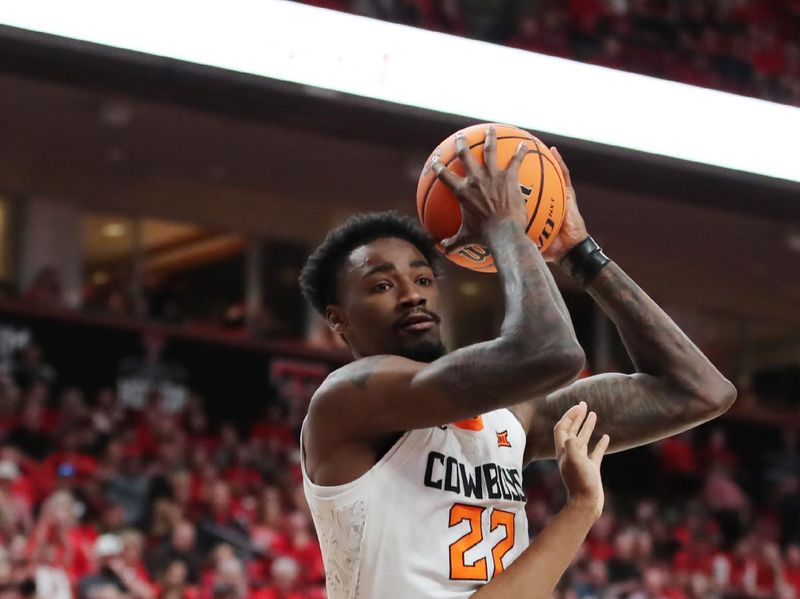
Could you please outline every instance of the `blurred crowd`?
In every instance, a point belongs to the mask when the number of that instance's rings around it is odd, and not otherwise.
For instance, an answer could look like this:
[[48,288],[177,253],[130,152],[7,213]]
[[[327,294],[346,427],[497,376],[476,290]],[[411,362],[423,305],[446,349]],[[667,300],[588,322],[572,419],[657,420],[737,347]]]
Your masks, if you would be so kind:
[[46,599],[308,599],[324,597],[324,573],[320,551],[302,492],[296,432],[308,398],[307,388],[281,386],[265,409],[263,418],[244,426],[229,422],[211,423],[200,397],[192,396],[180,410],[166,409],[158,392],[151,393],[145,406],[137,410],[123,407],[114,389],[103,389],[89,397],[79,388],[58,388],[57,369],[48,364],[37,347],[23,348],[14,367],[0,375],[0,599],[31,597]]
[[[265,399],[264,416],[250,423],[212,422],[201,398],[191,393],[186,401],[171,405],[155,388],[141,405],[126,404],[114,389],[102,388],[90,396],[82,389],[61,387],[58,365],[49,364],[42,349],[32,343],[22,348],[0,375],[0,599],[324,599],[323,561],[302,490],[297,437],[315,382],[308,376],[301,385],[273,363],[274,397]],[[557,593],[559,599],[647,599],[800,598],[800,446],[796,427],[770,428],[768,443],[755,444],[732,438],[724,422],[605,459],[607,506]],[[530,532],[534,537],[565,502],[563,486],[555,463],[541,461],[525,471]]]
[[[791,599],[800,597],[800,445],[796,428],[780,430],[772,450],[765,451],[729,442],[725,429],[718,427],[706,430],[704,439],[695,430],[619,457],[622,462],[615,465],[613,455],[604,462],[607,503],[604,513],[591,531],[579,555],[564,578],[557,597],[563,599]],[[538,464],[528,470],[528,511],[531,534],[535,535],[565,502],[558,472],[551,463]]]
[[800,2],[778,0],[349,0],[302,0],[314,5],[464,36],[599,65],[800,106]]

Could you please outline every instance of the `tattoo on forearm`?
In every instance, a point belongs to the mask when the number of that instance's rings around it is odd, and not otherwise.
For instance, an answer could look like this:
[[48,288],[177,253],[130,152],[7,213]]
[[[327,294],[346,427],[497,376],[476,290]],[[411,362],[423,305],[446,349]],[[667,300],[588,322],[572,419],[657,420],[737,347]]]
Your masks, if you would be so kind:
[[539,431],[534,433],[539,448],[535,451],[543,451],[546,456],[552,452],[550,434],[552,423],[557,422],[566,410],[580,401],[586,401],[589,410],[598,413],[598,424],[593,436],[597,439],[607,433],[611,438],[611,451],[617,451],[661,438],[688,428],[705,419],[696,416],[690,420],[682,416],[688,403],[694,401],[692,397],[666,387],[657,379],[648,375],[607,374],[580,381],[561,391],[554,393],[546,399],[538,420]]
[[599,275],[588,291],[615,323],[630,356],[639,372],[647,373],[672,382],[675,386],[700,394],[710,382],[718,382],[722,377],[715,367],[664,311],[615,264],[611,263]]
[[502,222],[487,233],[487,240],[497,265],[505,299],[505,314],[500,338],[464,348],[445,358],[445,368],[440,379],[443,388],[452,396],[488,408],[499,405],[510,397],[517,397],[529,390],[546,393],[564,384],[564,368],[556,372],[532,372],[533,359],[545,352],[559,352],[567,348],[579,350],[570,324],[560,310],[561,296],[554,297],[551,289],[552,277],[539,251],[518,225],[512,222]]
[[535,414],[530,431],[530,457],[546,457],[552,454],[550,430],[566,410],[580,401],[586,401],[588,408],[598,413],[597,436],[607,433],[611,436],[611,450],[616,451],[656,440],[688,429],[713,417],[728,406],[735,396],[735,390],[703,354],[658,305],[650,298],[616,264],[610,263],[589,287],[588,291],[615,323],[638,372],[632,375],[606,374],[585,379],[534,403]]

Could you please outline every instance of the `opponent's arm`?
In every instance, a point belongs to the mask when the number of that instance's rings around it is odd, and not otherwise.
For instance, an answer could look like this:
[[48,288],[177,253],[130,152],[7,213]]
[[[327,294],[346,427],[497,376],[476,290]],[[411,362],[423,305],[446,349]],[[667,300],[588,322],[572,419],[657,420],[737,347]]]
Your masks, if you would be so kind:
[[[727,410],[736,398],[736,390],[659,306],[614,262],[606,265],[586,289],[615,324],[637,370],[635,374],[604,374],[581,380],[542,399],[532,401],[520,407],[529,424],[528,445],[526,449],[526,460],[552,457],[552,447],[546,441],[548,433],[565,409],[579,401],[586,401],[590,409],[598,413],[602,426],[598,433],[609,433],[614,441],[610,450],[617,451],[651,442],[683,431],[715,417]],[[581,227],[572,229],[572,239],[561,239],[560,253],[547,257],[558,262],[570,248],[588,236],[580,218]],[[579,217],[575,203],[567,209]],[[567,167],[560,160],[567,182],[569,177]]]
[[602,437],[590,455],[587,446],[597,419],[594,413],[587,414],[586,404],[582,403],[569,409],[561,418],[554,430],[555,448],[563,479],[569,495],[567,504],[546,526],[527,549],[502,573],[472,595],[471,599],[549,599],[559,580],[576,555],[590,529],[602,512],[604,497],[600,472],[600,465],[609,441],[607,436]]
[[337,434],[349,439],[381,436],[390,433],[452,422],[516,403],[532,395],[550,392],[574,379],[584,365],[584,354],[553,301],[547,280],[551,276],[540,253],[524,231],[526,215],[519,191],[517,171],[527,148],[522,144],[506,170],[499,169],[496,160],[496,134],[492,129],[485,144],[485,166],[476,164],[462,137],[458,143],[460,155],[469,175],[463,180],[439,164],[435,167],[441,180],[455,191],[462,205],[462,225],[456,237],[442,241],[446,249],[454,249],[466,243],[481,242],[489,246],[497,267],[505,298],[505,314],[500,337],[460,349],[427,365],[397,356],[377,356],[361,359],[339,370],[328,378],[315,395],[309,411],[309,418],[318,422],[337,422]]

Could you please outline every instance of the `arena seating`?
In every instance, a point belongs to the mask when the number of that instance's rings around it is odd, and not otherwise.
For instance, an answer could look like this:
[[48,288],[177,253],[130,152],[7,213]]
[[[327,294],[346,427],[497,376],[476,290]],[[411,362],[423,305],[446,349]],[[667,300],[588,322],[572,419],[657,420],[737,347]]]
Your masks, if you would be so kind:
[[[27,580],[35,580],[41,597],[57,598],[74,596],[90,598],[307,599],[324,597],[324,572],[319,547],[302,493],[297,434],[313,385],[296,382],[325,373],[305,365],[294,382],[292,361],[274,361],[272,371],[276,393],[258,421],[212,423],[202,399],[196,393],[179,411],[168,411],[160,394],[152,392],[142,410],[125,409],[114,389],[104,387],[96,393],[60,385],[59,364],[49,364],[46,355],[31,347],[20,350],[17,362],[0,379],[0,585],[24,589]],[[797,428],[726,421],[651,446],[606,458],[607,509],[561,586],[560,598],[620,597],[685,599],[727,597],[800,597],[800,448]],[[533,465],[526,473],[530,530],[533,537],[564,502],[560,477],[552,461]]]
[[800,106],[800,3],[775,0],[699,0],[688,2],[681,0],[493,0],[305,0],[309,4],[497,43],[598,65]]

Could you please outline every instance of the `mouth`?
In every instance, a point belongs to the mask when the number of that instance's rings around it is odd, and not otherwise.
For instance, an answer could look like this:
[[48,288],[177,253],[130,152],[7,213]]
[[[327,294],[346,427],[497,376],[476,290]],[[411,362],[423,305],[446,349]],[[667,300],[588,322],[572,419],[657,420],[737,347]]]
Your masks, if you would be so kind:
[[438,323],[440,319],[437,315],[427,312],[419,312],[405,316],[395,323],[395,329],[410,332],[423,332],[433,329]]

